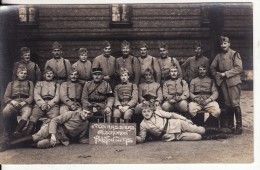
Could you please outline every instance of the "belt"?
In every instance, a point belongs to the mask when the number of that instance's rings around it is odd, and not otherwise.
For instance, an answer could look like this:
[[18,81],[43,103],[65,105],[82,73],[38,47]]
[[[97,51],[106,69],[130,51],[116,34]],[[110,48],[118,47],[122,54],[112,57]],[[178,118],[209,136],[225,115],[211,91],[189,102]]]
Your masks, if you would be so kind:
[[212,92],[193,92],[194,95],[212,95]]
[[43,100],[51,100],[55,97],[42,97]]
[[89,102],[97,102],[97,103],[101,102],[105,102],[107,100],[105,99],[89,99]]
[[78,102],[80,103],[81,101],[81,99],[69,98],[69,99],[73,101]]
[[157,98],[149,94],[147,94],[142,97],[145,98],[146,101],[148,101],[152,99],[156,99]]
[[23,98],[28,98],[30,96],[28,95],[18,94],[20,95],[12,96],[12,99]]
[[164,127],[162,131],[159,136],[156,137],[157,140],[161,140],[164,134],[165,136],[167,129],[169,121],[169,118],[166,118],[166,122]]
[[128,102],[132,99],[126,98],[122,99],[120,99],[120,102]]

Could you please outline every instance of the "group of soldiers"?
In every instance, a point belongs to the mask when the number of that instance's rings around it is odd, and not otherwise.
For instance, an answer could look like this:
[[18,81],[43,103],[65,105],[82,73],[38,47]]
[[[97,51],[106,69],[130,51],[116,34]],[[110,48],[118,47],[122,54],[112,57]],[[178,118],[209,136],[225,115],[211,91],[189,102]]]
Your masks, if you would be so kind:
[[[79,48],[79,60],[73,64],[62,56],[62,45],[55,41],[52,46],[53,58],[46,62],[42,81],[41,71],[38,65],[30,60],[30,49],[26,47],[21,47],[21,61],[14,63],[13,80],[8,85],[4,97],[5,106],[3,110],[4,138],[3,148],[8,148],[29,141],[36,143],[38,148],[45,148],[60,143],[68,145],[71,140],[83,143],[88,143],[88,122],[126,123],[135,122],[138,130],[137,142],[144,142],[147,131],[158,139],[167,141],[178,140],[198,140],[209,131],[238,134],[242,134],[242,118],[240,104],[242,62],[239,53],[231,49],[229,38],[221,36],[220,41],[222,52],[217,55],[210,65],[208,58],[202,55],[202,43],[196,42],[194,46],[195,56],[189,58],[180,66],[176,58],[168,56],[168,46],[161,41],[159,47],[160,59],[148,54],[149,46],[144,42],[140,42],[140,56],[136,57],[130,54],[130,42],[123,41],[121,45],[122,57],[116,58],[111,55],[111,44],[106,40],[102,45],[103,53],[95,58],[92,64],[88,59],[88,50],[84,48]],[[221,100],[224,104],[225,112],[221,112],[218,102],[219,90],[223,96]],[[219,116],[222,129],[214,128],[219,126]],[[40,119],[42,123],[39,127],[36,126]],[[236,119],[236,127],[234,123],[234,114]]]

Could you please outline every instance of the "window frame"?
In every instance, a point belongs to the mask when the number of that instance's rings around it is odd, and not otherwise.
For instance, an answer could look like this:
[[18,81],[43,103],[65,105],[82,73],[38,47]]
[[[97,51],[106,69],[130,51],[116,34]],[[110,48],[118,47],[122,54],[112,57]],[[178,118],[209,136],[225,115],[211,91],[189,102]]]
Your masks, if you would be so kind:
[[[133,27],[132,18],[133,8],[132,10],[132,5],[128,4],[125,4],[129,9],[128,8],[129,12],[129,21],[113,21],[112,18],[112,13],[113,15],[112,9],[113,5],[114,5],[116,4],[111,4],[110,7],[110,28],[131,28]],[[122,12],[120,12],[120,19],[122,16]],[[121,6],[124,4],[117,4]]]
[[[37,7],[36,6],[28,5],[24,5],[22,6],[18,6],[17,13],[17,25],[20,26],[38,26],[39,16],[39,11]],[[22,7],[26,8],[26,22],[21,22],[20,19],[20,13],[19,11],[21,7],[22,9]],[[30,20],[29,22],[29,8],[34,8],[35,10],[35,21],[31,22]]]

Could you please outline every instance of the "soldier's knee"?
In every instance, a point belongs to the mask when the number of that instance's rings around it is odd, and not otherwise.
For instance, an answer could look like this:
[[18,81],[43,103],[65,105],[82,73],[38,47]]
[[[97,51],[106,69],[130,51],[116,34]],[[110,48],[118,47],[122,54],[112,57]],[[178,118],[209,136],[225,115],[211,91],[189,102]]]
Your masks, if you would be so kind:
[[118,118],[121,116],[121,113],[119,109],[115,109],[113,112],[113,117]]
[[41,141],[37,142],[37,148],[42,149],[47,149],[50,145],[50,140],[48,139],[42,139],[44,140],[39,140]]
[[126,111],[124,115],[124,119],[131,119],[131,118],[133,114],[133,110],[131,109],[130,109]]
[[170,111],[171,105],[170,103],[166,102],[165,101],[162,105],[162,109],[166,111]]
[[194,134],[193,139],[196,140],[201,140],[202,138],[201,134]]

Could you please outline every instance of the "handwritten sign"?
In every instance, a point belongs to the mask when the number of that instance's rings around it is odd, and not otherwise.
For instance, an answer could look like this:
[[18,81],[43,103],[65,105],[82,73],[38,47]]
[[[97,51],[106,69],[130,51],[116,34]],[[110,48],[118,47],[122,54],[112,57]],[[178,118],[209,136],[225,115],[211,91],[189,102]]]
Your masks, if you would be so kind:
[[89,135],[89,142],[90,144],[99,145],[127,145],[125,146],[132,145],[136,145],[136,124],[134,123],[92,123],[90,124]]

